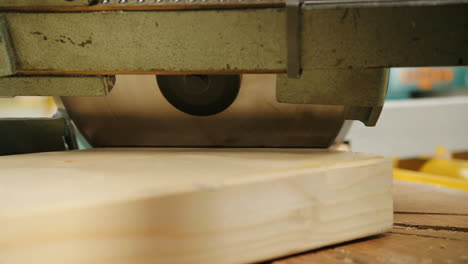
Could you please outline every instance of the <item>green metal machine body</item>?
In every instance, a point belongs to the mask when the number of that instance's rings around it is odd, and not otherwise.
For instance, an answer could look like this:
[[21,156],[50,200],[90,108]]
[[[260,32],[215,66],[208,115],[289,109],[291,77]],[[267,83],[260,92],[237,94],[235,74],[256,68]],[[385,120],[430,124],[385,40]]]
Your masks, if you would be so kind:
[[300,104],[342,105],[346,107],[344,119],[360,120],[370,126],[375,125],[383,105],[387,87],[389,67],[445,66],[468,65],[468,1],[454,0],[393,1],[313,0],[243,0],[178,0],[103,0],[99,1],[81,0],[0,0],[0,96],[31,95],[76,96],[103,96],[112,88],[112,76],[122,74],[211,74],[278,73],[277,100],[282,103]]

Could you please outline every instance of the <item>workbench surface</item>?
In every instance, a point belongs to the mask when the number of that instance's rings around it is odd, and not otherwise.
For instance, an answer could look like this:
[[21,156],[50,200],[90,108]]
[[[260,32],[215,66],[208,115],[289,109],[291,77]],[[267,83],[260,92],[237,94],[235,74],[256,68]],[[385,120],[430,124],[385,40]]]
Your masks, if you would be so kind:
[[273,261],[274,264],[336,264],[341,263],[374,264],[439,263],[468,263],[468,192],[445,188],[434,187],[427,185],[395,181],[393,190],[394,196],[394,225],[393,230],[385,234],[355,241]]

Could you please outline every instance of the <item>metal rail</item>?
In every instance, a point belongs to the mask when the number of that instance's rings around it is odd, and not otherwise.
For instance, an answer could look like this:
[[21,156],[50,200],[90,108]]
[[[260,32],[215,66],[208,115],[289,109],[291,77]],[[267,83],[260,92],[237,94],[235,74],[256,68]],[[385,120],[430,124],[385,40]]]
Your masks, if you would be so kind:
[[[177,10],[222,8],[220,9],[237,8],[272,7],[285,7],[287,0],[70,0],[0,0],[0,10],[11,11],[63,11],[72,12],[116,10]],[[304,4],[315,8],[330,7],[344,8],[353,7],[386,6],[405,6],[444,5],[468,3],[468,0],[305,0]]]

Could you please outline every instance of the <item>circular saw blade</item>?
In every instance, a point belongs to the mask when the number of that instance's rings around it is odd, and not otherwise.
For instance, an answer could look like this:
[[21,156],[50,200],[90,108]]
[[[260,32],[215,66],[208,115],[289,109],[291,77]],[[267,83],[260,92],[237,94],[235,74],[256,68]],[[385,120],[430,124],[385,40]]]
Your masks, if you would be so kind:
[[344,106],[328,106],[285,104],[276,102],[276,75],[261,75],[243,75],[240,91],[236,99],[229,108],[218,114],[209,116],[193,116],[180,111],[168,102],[161,92],[154,76],[117,76],[117,82],[109,95],[102,97],[64,97],[63,101],[72,119],[91,144],[96,147],[318,147],[323,148],[331,145],[339,132],[344,122]]

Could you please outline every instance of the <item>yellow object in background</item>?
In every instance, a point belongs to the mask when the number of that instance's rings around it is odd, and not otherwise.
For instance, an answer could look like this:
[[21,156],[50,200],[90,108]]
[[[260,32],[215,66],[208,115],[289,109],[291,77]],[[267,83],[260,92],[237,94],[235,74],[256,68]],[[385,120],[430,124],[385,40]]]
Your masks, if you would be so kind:
[[451,188],[461,190],[468,191],[468,180],[456,179],[452,178],[443,176],[420,172],[406,169],[394,168],[393,171],[393,175],[394,179],[418,183],[429,184],[434,185]]
[[421,167],[420,171],[424,173],[436,174],[454,178],[463,179],[468,179],[468,161],[452,159],[451,160],[447,159],[439,158],[434,158],[429,160]]
[[452,153],[448,152],[444,147],[439,147],[434,155],[426,157],[422,157],[410,159],[400,160],[397,158],[394,159],[394,167],[393,171],[395,179],[412,182],[428,184],[451,188],[468,191],[468,160],[454,159]]
[[52,117],[57,111],[57,107],[54,101],[53,97],[49,97],[29,96],[26,97],[22,96],[16,97],[6,97],[0,98],[0,118],[33,118]]

